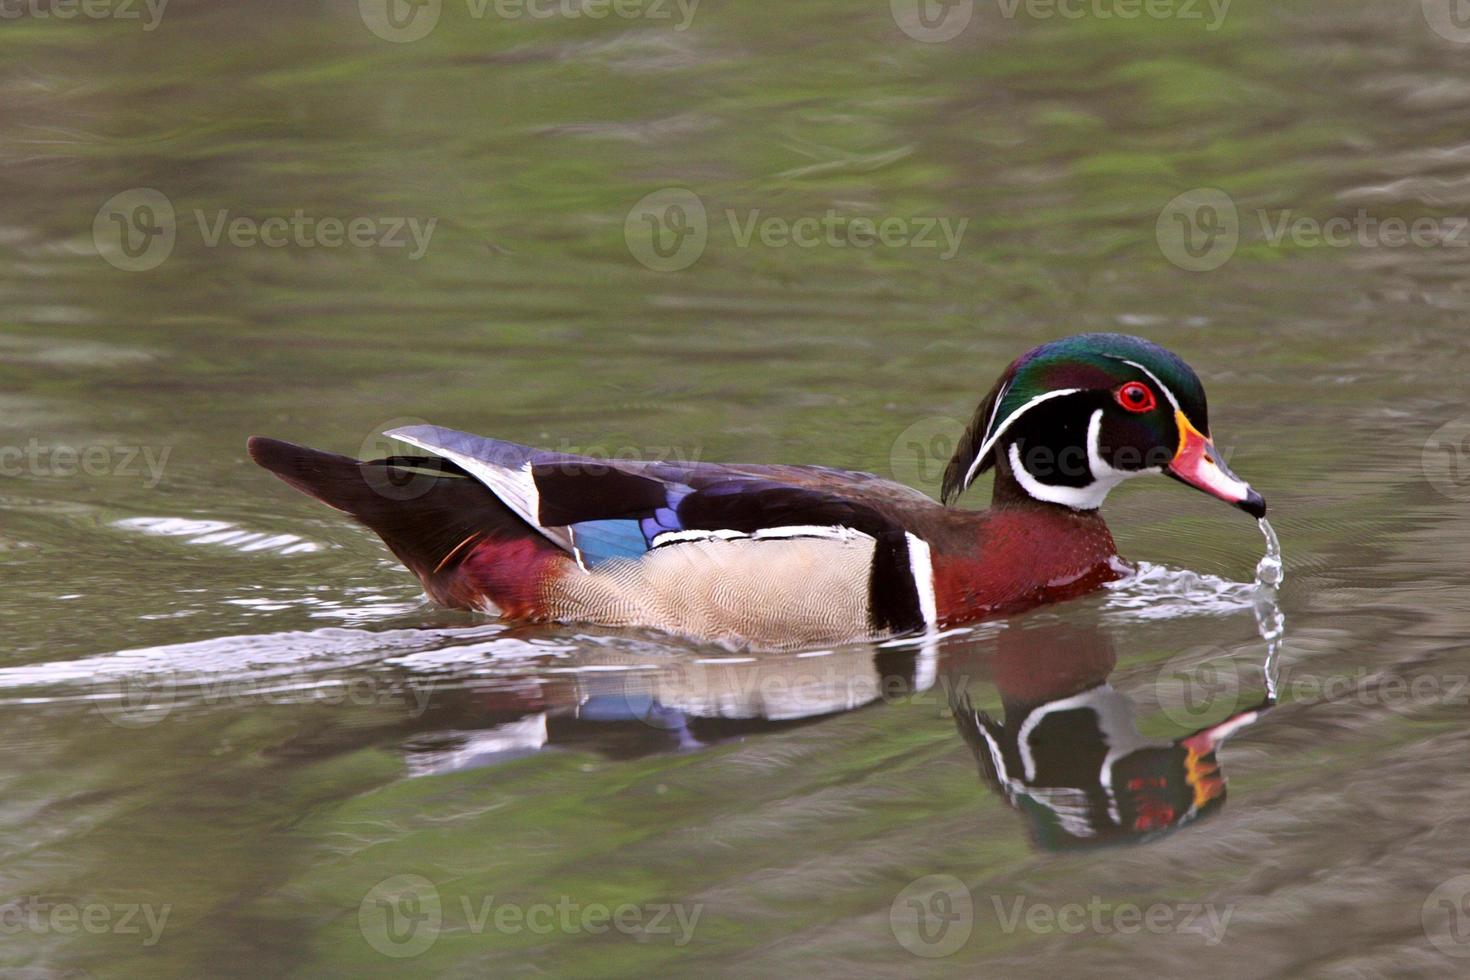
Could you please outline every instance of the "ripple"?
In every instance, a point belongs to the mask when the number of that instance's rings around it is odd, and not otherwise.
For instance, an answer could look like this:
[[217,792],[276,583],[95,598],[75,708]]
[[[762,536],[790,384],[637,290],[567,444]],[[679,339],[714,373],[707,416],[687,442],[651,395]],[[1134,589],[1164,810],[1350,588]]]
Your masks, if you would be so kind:
[[117,651],[73,660],[48,662],[0,668],[0,689],[69,687],[74,693],[55,700],[71,700],[78,685],[92,686],[122,679],[168,678],[176,687],[228,679],[259,682],[310,672],[387,664],[395,656],[433,646],[482,639],[506,629],[500,623],[487,626],[456,629],[398,629],[379,632],[341,627],[222,637],[207,640]]
[[272,551],[284,555],[320,551],[324,546],[289,533],[273,533],[245,530],[225,521],[193,519],[173,517],[138,517],[123,519],[113,522],[113,526],[126,530],[160,536],[185,538],[188,544],[224,546],[240,552]]

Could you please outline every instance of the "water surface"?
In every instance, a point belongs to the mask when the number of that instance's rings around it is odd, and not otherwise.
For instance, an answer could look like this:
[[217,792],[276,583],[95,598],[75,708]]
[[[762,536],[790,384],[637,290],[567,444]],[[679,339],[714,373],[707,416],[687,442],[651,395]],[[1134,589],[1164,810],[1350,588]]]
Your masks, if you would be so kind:
[[[1469,54],[1430,3],[1235,0],[1223,21],[1038,18],[984,2],[952,41],[924,43],[900,3],[700,3],[691,20],[495,17],[449,2],[431,34],[402,44],[373,35],[354,4],[172,2],[152,31],[130,19],[7,19],[0,67],[0,401],[0,702],[6,758],[0,780],[0,966],[19,975],[740,975],[1312,974],[1450,973],[1460,964],[1469,808],[1465,556],[1470,547],[1465,256],[1452,231],[1470,203]],[[350,453],[382,454],[381,430],[420,419],[543,446],[607,455],[820,463],[876,471],[934,492],[956,429],[1010,358],[1041,340],[1090,329],[1140,333],[1180,352],[1205,379],[1216,440],[1270,503],[1287,571],[1274,606],[1249,586],[1262,538],[1243,515],[1169,481],[1138,481],[1114,493],[1105,513],[1139,576],[1096,596],[939,639],[759,658],[652,634],[516,627],[432,608],[375,539],[251,465],[243,441],[258,432]],[[220,231],[226,218],[434,224],[425,246],[266,245]],[[745,228],[828,215],[850,232],[854,218],[964,229],[956,247],[771,244]],[[702,253],[650,252],[637,202],[671,188],[695,195],[706,216]],[[129,255],[117,235],[159,226],[131,197],[121,227],[98,209],[141,187],[161,193],[174,213],[171,252]],[[1442,240],[1395,245],[1384,220],[1428,219]],[[1295,221],[1379,228],[1334,245]],[[1061,766],[1027,775],[1022,728]],[[1128,761],[1102,787],[1103,733]],[[1158,908],[1161,928],[1132,928],[1125,911]],[[629,907],[624,928],[582,914]]]

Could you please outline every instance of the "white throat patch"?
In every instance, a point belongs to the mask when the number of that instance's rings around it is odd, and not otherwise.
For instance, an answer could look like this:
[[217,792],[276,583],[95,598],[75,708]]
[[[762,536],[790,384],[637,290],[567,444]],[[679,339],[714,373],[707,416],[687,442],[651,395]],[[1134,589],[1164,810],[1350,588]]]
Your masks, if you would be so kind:
[[1013,476],[1026,493],[1035,499],[1064,505],[1079,510],[1097,510],[1111,490],[1126,479],[1154,470],[1127,471],[1114,469],[1101,458],[1099,447],[1100,432],[1104,411],[1097,408],[1090,418],[1086,440],[1087,461],[1092,482],[1082,487],[1046,484],[1023,467],[1018,444],[1011,442],[1008,451]]

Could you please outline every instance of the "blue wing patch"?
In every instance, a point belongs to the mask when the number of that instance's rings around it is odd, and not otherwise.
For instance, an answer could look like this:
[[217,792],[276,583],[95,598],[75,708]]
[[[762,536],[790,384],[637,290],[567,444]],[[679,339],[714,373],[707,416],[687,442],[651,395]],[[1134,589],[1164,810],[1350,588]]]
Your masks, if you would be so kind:
[[609,518],[577,522],[570,525],[574,555],[584,567],[592,568],[614,558],[637,559],[649,552],[657,535],[684,529],[677,513],[678,504],[691,492],[689,488],[670,485],[665,488],[666,506],[655,507],[651,515],[639,518]]
[[574,554],[583,565],[590,568],[616,558],[638,559],[649,550],[649,541],[645,536],[639,520],[609,519],[576,523],[570,526]]

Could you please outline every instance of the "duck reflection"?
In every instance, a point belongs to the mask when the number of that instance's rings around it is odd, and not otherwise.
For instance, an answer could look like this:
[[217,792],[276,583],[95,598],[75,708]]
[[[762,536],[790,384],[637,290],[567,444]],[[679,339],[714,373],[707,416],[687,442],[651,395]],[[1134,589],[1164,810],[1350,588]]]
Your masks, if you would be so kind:
[[[676,751],[695,751],[728,741],[809,725],[886,700],[895,700],[931,690],[936,683],[938,656],[932,644],[920,648],[855,646],[797,656],[670,657],[666,654],[644,657],[611,647],[580,650],[575,669],[552,679],[534,676],[488,688],[434,694],[434,709],[421,720],[432,729],[409,739],[406,746],[409,769],[415,776],[495,764],[547,749],[587,751],[611,759],[629,759]],[[473,728],[458,729],[456,722],[473,723]]]
[[[434,710],[420,720],[405,746],[411,773],[430,774],[496,764],[548,749],[573,749],[615,759],[700,750],[727,741],[809,725],[886,701],[927,702],[937,711],[947,706],[963,739],[978,762],[981,781],[1024,817],[1036,845],[1048,851],[1147,841],[1220,810],[1227,794],[1216,752],[1227,737],[1259,719],[1271,698],[1174,739],[1142,736],[1131,700],[1108,683],[1117,659],[1109,636],[1093,624],[1078,625],[1032,616],[971,637],[944,642],[910,641],[880,647],[854,646],[796,656],[671,657],[666,653],[643,655],[618,646],[582,647],[558,675],[537,674],[433,696]],[[974,705],[998,700],[998,718]]]
[[1107,682],[1117,660],[1111,643],[1101,631],[1059,625],[1040,628],[1004,630],[984,662],[1004,708],[1001,722],[973,706],[968,689],[953,685],[950,700],[957,726],[979,763],[981,779],[1025,817],[1035,843],[1048,851],[1147,841],[1217,811],[1225,802],[1225,781],[1215,754],[1227,737],[1257,720],[1272,703],[1269,699],[1176,739],[1145,738],[1139,731],[1132,702]]

